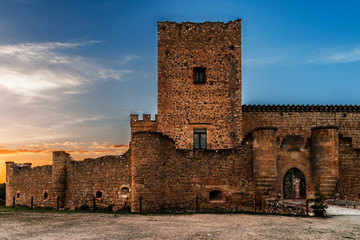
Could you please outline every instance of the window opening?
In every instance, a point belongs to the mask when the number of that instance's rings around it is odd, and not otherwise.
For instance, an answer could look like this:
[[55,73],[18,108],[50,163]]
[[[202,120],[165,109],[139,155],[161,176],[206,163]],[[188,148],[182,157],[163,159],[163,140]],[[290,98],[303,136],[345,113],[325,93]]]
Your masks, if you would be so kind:
[[96,194],[96,198],[101,198],[102,196],[102,192],[101,191],[97,191]]
[[206,68],[194,68],[194,83],[205,83],[206,77]]
[[44,196],[44,200],[46,200],[48,198],[48,194],[49,193],[45,192],[43,198]]
[[121,193],[124,194],[128,194],[129,192],[129,188],[125,187],[124,186],[121,190]]
[[209,200],[212,201],[221,201],[222,199],[222,192],[218,190],[214,190],[214,191],[209,192]]
[[193,141],[194,149],[206,149],[206,129],[194,129],[194,133],[193,134],[194,138]]
[[20,193],[17,193],[16,196],[18,198],[20,198]]

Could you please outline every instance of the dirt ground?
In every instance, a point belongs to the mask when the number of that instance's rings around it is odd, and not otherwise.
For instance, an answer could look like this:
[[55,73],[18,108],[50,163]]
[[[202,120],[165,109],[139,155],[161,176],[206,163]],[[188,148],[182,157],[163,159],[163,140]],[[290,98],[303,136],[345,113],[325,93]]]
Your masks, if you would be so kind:
[[44,212],[32,211],[11,211],[0,209],[0,239],[120,239],[360,239],[360,210],[345,209],[337,207],[331,207],[327,210],[331,215],[326,218],[304,217],[294,217],[267,215],[235,214],[195,214],[173,215],[147,215],[127,214],[123,215],[104,213],[76,213],[49,211]]

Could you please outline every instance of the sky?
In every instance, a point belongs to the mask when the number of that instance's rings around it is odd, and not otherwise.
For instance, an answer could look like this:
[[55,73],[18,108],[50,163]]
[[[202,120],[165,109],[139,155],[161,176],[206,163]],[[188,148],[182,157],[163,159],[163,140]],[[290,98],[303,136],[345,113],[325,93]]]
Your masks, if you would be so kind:
[[360,104],[359,90],[360,86],[360,1],[337,1],[239,0],[235,1],[193,0],[174,1],[170,0],[135,1],[119,0],[88,1],[72,0],[0,0],[0,183],[5,181],[5,161],[32,162],[33,166],[51,164],[53,150],[66,150],[77,160],[111,154],[121,154],[127,150],[130,139],[129,114],[151,113],[153,117],[157,110],[157,21],[193,22],[242,20],[242,78],[243,104]]

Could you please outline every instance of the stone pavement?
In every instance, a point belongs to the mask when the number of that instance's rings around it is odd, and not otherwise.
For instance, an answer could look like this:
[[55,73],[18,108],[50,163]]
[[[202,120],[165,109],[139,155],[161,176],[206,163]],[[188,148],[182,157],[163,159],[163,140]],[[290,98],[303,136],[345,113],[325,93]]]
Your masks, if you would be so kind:
[[329,205],[329,208],[327,210],[327,215],[330,216],[335,216],[352,215],[360,215],[360,211],[359,209],[355,209],[343,207],[331,205]]

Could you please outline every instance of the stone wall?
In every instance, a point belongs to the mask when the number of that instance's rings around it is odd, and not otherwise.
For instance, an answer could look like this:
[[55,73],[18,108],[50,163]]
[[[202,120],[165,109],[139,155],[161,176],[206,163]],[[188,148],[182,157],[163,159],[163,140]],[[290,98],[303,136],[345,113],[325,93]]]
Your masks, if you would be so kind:
[[140,120],[138,114],[131,114],[130,117],[131,134],[132,134],[139,131],[157,131],[157,115],[155,115],[155,120],[151,120],[151,115],[149,114],[143,114],[143,118],[144,119]]
[[315,184],[319,184],[319,188],[321,192],[328,198],[332,196],[334,192],[339,176],[339,128],[334,126],[330,127],[320,127],[312,128],[311,148],[312,160],[312,172],[313,180]]
[[138,132],[133,135],[132,144],[132,185],[133,189],[132,210],[136,212],[140,211],[140,197],[141,199],[141,210],[144,212],[159,211],[196,211],[196,207],[200,211],[215,211],[219,210],[224,211],[251,210],[254,196],[254,190],[251,154],[251,143],[245,141],[242,146],[235,149],[227,150],[181,150],[175,148],[175,143],[168,137],[160,133],[148,132]]
[[339,178],[337,186],[337,192],[336,197],[345,200],[360,201],[360,149],[353,149],[352,138],[347,138],[340,136],[339,153]]
[[70,155],[62,151],[53,152],[53,165],[49,165],[31,168],[31,164],[15,164],[12,162],[7,162],[6,206],[12,206],[14,196],[16,205],[27,206],[31,206],[31,197],[33,197],[33,206],[43,208],[57,208],[59,199],[59,209],[92,209],[95,196],[95,204],[97,209],[116,211],[130,211],[131,187],[130,156],[130,151],[120,156],[106,156],[95,159],[86,159],[83,161],[73,161]]
[[[337,137],[338,128],[326,127],[313,129],[312,140],[306,140],[297,135],[289,135],[280,142],[275,139],[276,128],[257,129],[247,136],[240,146],[232,149],[214,150],[195,150],[177,149],[174,141],[166,135],[156,132],[137,132],[132,135],[131,150],[120,156],[106,156],[95,159],[86,159],[82,161],[73,161],[69,155],[64,152],[54,152],[54,165],[31,168],[31,164],[21,164],[7,163],[7,206],[11,206],[15,195],[16,205],[30,206],[32,196],[34,207],[42,207],[57,208],[57,197],[61,197],[61,193],[64,189],[64,204],[60,208],[71,209],[92,209],[94,198],[97,209],[117,211],[128,210],[139,212],[179,211],[184,212],[253,210],[253,202],[255,195],[259,196],[258,211],[265,211],[290,214],[281,206],[268,203],[267,199],[282,194],[283,177],[289,169],[296,168],[302,172],[306,181],[306,198],[312,198],[314,190],[314,179],[321,180],[337,169],[332,164],[338,165],[337,185],[333,192],[342,199],[359,201],[360,185],[360,151],[353,148],[351,138]],[[327,157],[338,145],[338,157]],[[329,186],[328,179],[325,179],[325,187]]]
[[105,156],[94,159],[86,159],[83,161],[70,161],[67,168],[67,177],[66,200],[65,207],[72,209],[92,209],[94,197],[95,195],[95,202],[97,209],[102,209],[107,210],[118,211],[130,209],[131,189],[130,157],[128,152],[120,156]]
[[13,199],[15,196],[15,204],[18,206],[31,206],[31,197],[33,197],[33,206],[36,207],[49,208],[53,207],[57,200],[53,192],[51,183],[52,183],[52,165],[47,165],[39,167],[35,167],[31,168],[31,164],[16,164],[12,162],[7,162],[6,165],[7,170],[6,181],[6,206],[13,206]]
[[[226,23],[218,22],[192,23],[158,22],[158,125],[159,131],[171,137],[175,142],[177,148],[186,149],[193,149],[193,129],[200,128],[206,128],[208,133],[207,148],[214,149],[223,149],[230,148],[240,143],[242,138],[241,123],[242,125],[241,108],[241,21],[237,20]],[[194,68],[205,68],[205,83],[194,83]]]
[[277,177],[277,161],[278,151],[276,139],[276,128],[264,128],[260,129],[257,129],[252,132],[253,140],[252,144],[253,154],[253,167],[254,177],[256,185],[257,193],[264,198],[267,197],[272,197],[276,196],[274,189]]
[[313,215],[311,207],[306,205],[306,201],[284,201],[276,199],[267,199],[265,204],[266,206],[265,213],[277,214],[292,215],[305,216],[309,214],[309,215]]
[[250,134],[252,130],[261,127],[266,127],[270,126],[278,128],[277,135],[281,140],[288,135],[301,135],[303,139],[311,138],[311,128],[321,126],[329,126],[327,125],[338,126],[340,129],[340,133],[346,137],[352,137],[354,147],[360,148],[360,106],[333,106],[329,105],[317,106],[289,105],[243,105],[243,135]]

